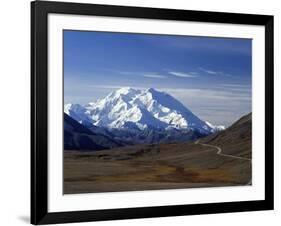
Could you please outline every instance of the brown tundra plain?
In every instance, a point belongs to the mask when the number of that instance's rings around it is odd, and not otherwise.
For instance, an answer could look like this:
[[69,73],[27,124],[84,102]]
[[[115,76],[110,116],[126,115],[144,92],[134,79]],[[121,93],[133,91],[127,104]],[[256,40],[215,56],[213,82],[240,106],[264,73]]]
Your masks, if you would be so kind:
[[225,130],[191,142],[160,144],[138,145],[115,148],[109,150],[93,151],[95,152],[70,150],[64,151],[64,194],[126,191],[164,189],[173,189],[201,187],[230,186],[252,185],[252,173],[251,156],[252,142],[251,129],[252,125],[251,114],[248,114],[240,119],[231,126]]

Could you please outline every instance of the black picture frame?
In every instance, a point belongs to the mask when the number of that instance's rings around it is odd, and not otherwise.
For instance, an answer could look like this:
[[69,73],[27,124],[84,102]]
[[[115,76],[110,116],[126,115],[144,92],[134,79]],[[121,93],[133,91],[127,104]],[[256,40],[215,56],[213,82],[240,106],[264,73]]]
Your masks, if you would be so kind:
[[[233,212],[247,211],[270,210],[274,209],[273,138],[273,129],[274,125],[273,108],[274,102],[273,89],[274,85],[273,78],[273,16],[214,12],[150,8],[87,4],[37,1],[31,3],[31,224],[44,224],[78,222],[123,219],[159,217],[201,214],[207,214]],[[206,22],[232,24],[261,25],[265,27],[265,121],[265,200],[235,202],[213,203],[181,205],[116,209],[82,211],[62,212],[48,213],[48,163],[48,141],[48,78],[47,74],[48,66],[47,35],[48,20],[47,18],[49,13],[85,15],[108,16],[130,18],[142,18],[168,20]]]

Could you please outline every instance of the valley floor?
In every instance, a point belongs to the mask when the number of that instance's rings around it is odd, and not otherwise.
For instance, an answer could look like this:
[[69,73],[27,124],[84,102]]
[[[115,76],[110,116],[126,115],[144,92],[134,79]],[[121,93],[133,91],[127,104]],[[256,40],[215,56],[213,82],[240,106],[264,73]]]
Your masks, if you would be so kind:
[[142,190],[167,189],[202,187],[246,185],[251,185],[251,159],[246,157],[238,157],[231,154],[225,154],[223,148],[217,146],[206,144],[197,141],[188,143],[143,145],[130,146],[108,150],[92,152],[64,151],[64,194],[103,192],[129,191]]

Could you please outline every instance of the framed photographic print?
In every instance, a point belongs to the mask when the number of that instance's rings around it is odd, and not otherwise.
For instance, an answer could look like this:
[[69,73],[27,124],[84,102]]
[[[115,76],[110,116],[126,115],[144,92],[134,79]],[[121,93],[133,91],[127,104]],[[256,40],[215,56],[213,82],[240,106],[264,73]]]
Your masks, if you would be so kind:
[[31,176],[31,224],[43,224],[171,216],[246,211],[273,210],[273,16],[166,9],[36,1],[31,3]]

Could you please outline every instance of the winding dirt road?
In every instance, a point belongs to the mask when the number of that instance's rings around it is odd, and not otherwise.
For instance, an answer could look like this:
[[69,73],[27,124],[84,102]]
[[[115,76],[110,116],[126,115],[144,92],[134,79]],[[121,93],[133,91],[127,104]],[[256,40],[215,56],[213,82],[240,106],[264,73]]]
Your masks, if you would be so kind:
[[[198,144],[204,146],[213,148],[217,150],[216,154],[221,156],[233,158],[238,159],[247,160],[245,161],[250,161],[251,164],[252,162],[252,160],[248,158],[237,156],[226,154],[222,153],[222,149],[218,146],[208,144],[200,143],[200,140],[196,140],[195,143],[196,144]],[[250,181],[245,185],[251,185],[252,183],[252,179],[250,179]]]

